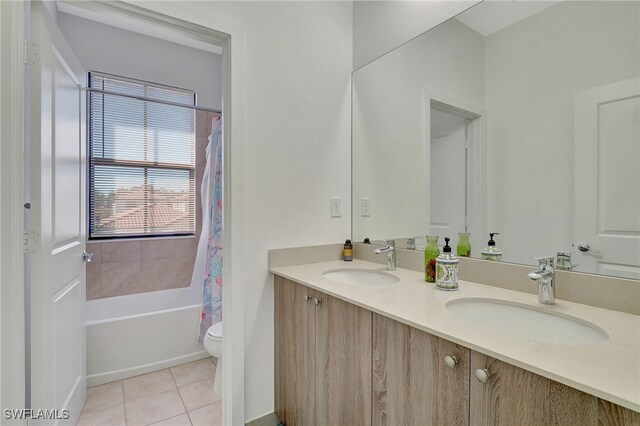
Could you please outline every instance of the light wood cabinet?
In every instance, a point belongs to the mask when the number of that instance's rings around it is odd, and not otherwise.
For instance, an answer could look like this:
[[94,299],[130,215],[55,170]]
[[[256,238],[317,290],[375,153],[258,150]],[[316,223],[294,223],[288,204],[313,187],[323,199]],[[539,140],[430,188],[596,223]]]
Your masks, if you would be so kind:
[[[469,349],[374,313],[373,318],[373,425],[469,425]],[[455,357],[457,364],[449,368],[444,361],[446,356]]]
[[[438,337],[280,277],[275,276],[275,412],[287,426],[306,425],[399,425],[516,425],[520,426],[533,425],[629,425],[640,426],[640,414]],[[485,384],[476,379],[477,369],[486,369],[490,375]],[[445,356],[456,356],[457,364],[450,368],[444,362]]]
[[[509,364],[473,351],[471,357],[471,374],[474,376],[471,381],[471,408],[470,417],[472,425],[550,425],[582,425],[595,424],[597,405],[597,398]],[[480,382],[475,376],[476,369],[485,369],[490,373],[486,383]]]
[[[471,351],[470,424],[475,426],[490,425],[574,425],[578,426],[597,425],[640,425],[640,414],[570,387],[551,380],[475,351]],[[485,384],[475,378],[476,369],[486,369],[490,374]]]
[[276,276],[275,281],[275,372],[275,394],[276,412],[284,423],[288,425],[315,425],[315,311],[312,307],[311,302],[315,294],[312,290]]
[[276,352],[275,357],[276,375],[275,380],[276,412],[287,426],[304,425],[371,425],[371,339],[372,315],[370,311],[276,276],[275,283],[275,312]]

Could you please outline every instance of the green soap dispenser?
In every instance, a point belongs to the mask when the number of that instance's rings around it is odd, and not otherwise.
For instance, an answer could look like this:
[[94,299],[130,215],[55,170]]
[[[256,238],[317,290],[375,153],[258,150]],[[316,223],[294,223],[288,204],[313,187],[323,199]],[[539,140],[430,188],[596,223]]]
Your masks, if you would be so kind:
[[443,248],[443,252],[436,258],[436,288],[449,291],[456,290],[458,289],[458,278],[459,262],[458,257],[451,253],[451,248],[449,245],[449,238],[445,238],[445,245]]
[[497,247],[495,242],[493,238],[495,234],[496,235],[501,235],[498,233],[490,233],[490,239],[488,242],[488,246],[484,248],[481,252],[481,256],[483,260],[496,261],[502,261],[502,251]]

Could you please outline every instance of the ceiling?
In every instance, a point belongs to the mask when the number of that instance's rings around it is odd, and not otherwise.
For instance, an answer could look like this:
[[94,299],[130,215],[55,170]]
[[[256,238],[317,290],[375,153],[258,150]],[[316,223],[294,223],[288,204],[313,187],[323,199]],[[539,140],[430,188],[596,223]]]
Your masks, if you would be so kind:
[[483,36],[487,36],[491,34],[527,18],[559,3],[561,1],[549,0],[486,0],[481,3],[474,6],[456,17],[457,19]]
[[65,1],[57,0],[57,7],[60,12],[99,22],[108,25],[130,31],[208,52],[218,54],[222,54],[222,47],[216,44],[217,42],[210,40],[198,40],[191,35],[187,35],[158,26],[150,25],[146,22],[140,20],[133,17],[129,17],[124,14],[115,14],[106,13],[98,7],[101,2]]

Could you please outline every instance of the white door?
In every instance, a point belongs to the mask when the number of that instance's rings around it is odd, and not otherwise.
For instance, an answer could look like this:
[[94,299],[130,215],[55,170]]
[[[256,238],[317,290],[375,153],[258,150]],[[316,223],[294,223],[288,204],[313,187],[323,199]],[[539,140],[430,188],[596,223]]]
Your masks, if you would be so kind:
[[[577,93],[575,97],[575,190],[574,235],[575,255],[580,271],[640,279],[640,78],[627,80]],[[589,251],[578,251],[578,244],[589,245]]]
[[[69,410],[69,419],[58,421],[62,424],[76,424],[86,396],[85,351],[85,265],[82,260],[85,246],[85,161],[86,157],[84,124],[85,104],[81,86],[85,74],[56,25],[41,2],[32,2],[31,41],[37,45],[38,55],[35,65],[29,66],[30,114],[30,198],[31,208],[30,227],[37,238],[31,239],[33,253],[28,260],[30,267],[31,311],[31,409]],[[58,423],[49,419],[31,423],[53,424]],[[61,411],[56,417],[66,417]]]
[[459,232],[466,232],[465,218],[466,214],[466,152],[465,148],[466,138],[466,120],[454,114],[437,110],[432,108],[430,120],[430,195],[429,203],[430,235],[439,235],[439,245],[444,245],[444,238],[449,237],[453,252],[455,252]]

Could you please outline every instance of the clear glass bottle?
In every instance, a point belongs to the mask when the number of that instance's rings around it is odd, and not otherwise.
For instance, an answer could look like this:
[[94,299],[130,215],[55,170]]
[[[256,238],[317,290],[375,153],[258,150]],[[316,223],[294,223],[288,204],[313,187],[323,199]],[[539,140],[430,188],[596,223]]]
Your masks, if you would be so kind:
[[481,252],[481,256],[483,260],[496,261],[502,261],[502,251],[497,247],[495,242],[493,238],[495,235],[499,235],[499,233],[490,233],[490,239],[488,242],[488,246],[484,248]]
[[573,266],[572,261],[572,251],[558,251],[557,253],[556,268],[564,270],[572,270]]
[[425,281],[431,283],[435,283],[436,279],[436,259],[440,254],[440,250],[438,246],[438,236],[426,236],[427,243],[425,249]]
[[457,256],[470,257],[471,247],[469,239],[470,234],[465,232],[463,233],[458,233],[459,239],[457,246]]
[[438,256],[436,260],[436,288],[449,291],[456,290],[458,289],[458,278],[459,262],[458,257],[451,253],[451,247],[448,245],[450,238],[445,238],[446,243],[443,249],[443,253]]

